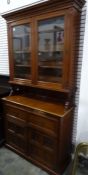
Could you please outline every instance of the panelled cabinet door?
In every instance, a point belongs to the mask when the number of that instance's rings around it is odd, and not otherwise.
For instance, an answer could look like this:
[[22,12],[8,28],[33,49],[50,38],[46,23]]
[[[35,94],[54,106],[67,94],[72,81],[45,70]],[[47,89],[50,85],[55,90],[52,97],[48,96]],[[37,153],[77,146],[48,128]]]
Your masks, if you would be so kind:
[[45,134],[39,131],[35,128],[33,128],[31,127],[28,131],[28,156],[37,161],[39,161],[39,162],[44,164],[44,165],[49,167],[50,168],[55,169],[56,167],[56,161],[57,163],[56,154],[57,144],[56,139],[52,137],[47,134]]
[[18,22],[15,24],[13,23],[11,27],[12,31],[11,29],[12,37],[12,49],[13,65],[13,75],[14,79],[20,79],[24,80],[26,79],[31,80],[32,77],[31,72],[32,67],[31,60],[32,60],[31,57],[31,23],[28,21],[24,22],[20,23],[22,22]]
[[25,153],[26,151],[26,132],[25,121],[24,123],[20,121],[20,125],[16,122],[18,122],[18,120],[14,120],[15,117],[12,118],[10,115],[7,115],[6,124],[7,129],[7,133],[6,134],[7,138],[6,140],[8,145],[15,147],[17,150],[23,152],[21,153]]

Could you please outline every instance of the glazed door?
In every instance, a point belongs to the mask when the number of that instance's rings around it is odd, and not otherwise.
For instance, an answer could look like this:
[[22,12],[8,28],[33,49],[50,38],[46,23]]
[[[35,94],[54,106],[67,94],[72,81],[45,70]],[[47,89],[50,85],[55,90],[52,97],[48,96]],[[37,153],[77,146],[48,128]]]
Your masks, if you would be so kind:
[[19,24],[19,22],[15,24],[12,24],[12,28],[10,29],[12,29],[11,34],[12,32],[12,54],[13,61],[12,63],[13,67],[12,71],[13,69],[13,75],[14,79],[26,80],[26,79],[31,80],[32,77],[31,72],[32,67],[31,60],[32,62],[31,55],[31,23],[29,21],[23,22],[24,21],[20,22]]
[[65,20],[66,18],[64,14],[62,14],[59,16],[58,17],[56,12],[55,14],[51,14],[47,15],[47,17],[43,15],[42,17],[37,18],[37,42],[38,40],[37,49],[37,69],[38,67],[37,73],[38,71],[37,78],[37,82],[39,85],[40,83],[42,87],[47,87],[50,89],[58,90],[59,89],[63,87],[64,83],[64,76],[66,73],[64,68],[66,67],[65,62],[65,58],[66,54],[65,50],[66,50],[65,46],[66,38],[66,33],[65,28],[66,30]]

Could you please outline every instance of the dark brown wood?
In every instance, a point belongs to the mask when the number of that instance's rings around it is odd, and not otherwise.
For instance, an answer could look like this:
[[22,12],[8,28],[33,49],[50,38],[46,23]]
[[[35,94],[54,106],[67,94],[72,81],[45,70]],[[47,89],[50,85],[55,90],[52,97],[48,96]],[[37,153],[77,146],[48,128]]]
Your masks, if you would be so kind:
[[[35,84],[33,85],[37,84],[37,70],[38,72],[37,65],[37,61],[38,63],[37,58],[37,49],[34,49],[38,47],[37,46],[38,42],[37,44],[38,41],[36,33],[37,28],[37,24],[35,18],[33,18],[32,21],[33,21],[32,26],[32,84]],[[34,72],[34,70],[35,70],[35,71]]]
[[[7,20],[8,30],[9,55],[10,73],[10,82],[13,91],[12,95],[5,98],[3,98],[3,102],[5,119],[5,128],[6,146],[19,154],[24,157],[28,160],[47,171],[52,175],[61,175],[64,170],[68,164],[71,158],[72,135],[73,117],[73,110],[74,106],[73,102],[73,98],[75,86],[74,78],[75,66],[74,68],[75,59],[77,59],[77,54],[75,51],[77,46],[76,37],[78,42],[78,40],[80,13],[81,9],[85,2],[84,0],[49,0],[49,1],[14,12],[7,14],[2,16]],[[56,65],[52,58],[50,65],[43,62],[43,64],[40,64],[38,54],[39,50],[38,45],[39,38],[38,29],[38,22],[49,19],[53,19],[55,17],[64,17],[64,46],[62,59],[59,64]],[[31,70],[31,77],[29,72],[26,76],[24,72],[24,79],[19,77],[20,76],[15,77],[15,65],[13,39],[13,35],[12,30],[14,26],[24,25],[25,24],[29,24],[31,29],[31,41],[26,49],[31,56],[31,60],[28,64],[24,64],[21,62],[16,63],[17,69],[23,70],[21,69]],[[40,67],[46,71],[46,69],[58,69],[58,68],[62,70],[62,76],[58,76],[58,82],[53,74],[44,78],[44,74],[39,77],[39,69]],[[25,45],[25,38],[22,32],[23,41],[24,41],[23,45]],[[19,51],[25,51],[25,48],[22,49],[22,43]],[[54,27],[54,38],[55,40],[55,25]],[[54,48],[56,48],[54,40]],[[51,33],[50,29],[47,31]],[[55,53],[57,50],[54,50]],[[59,48],[58,52],[60,52]],[[54,52],[53,55],[54,58]]]
[[32,99],[25,97],[19,96],[14,95],[16,96],[11,96],[4,98],[3,99],[5,113],[6,131],[6,143],[10,148],[10,146],[18,152],[22,152],[22,155],[25,155],[29,160],[33,159],[31,160],[38,162],[46,167],[46,171],[48,168],[57,173],[62,173],[65,167],[63,166],[69,157],[70,155],[69,149],[71,149],[71,139],[72,121],[73,119],[72,114],[73,108],[66,110],[65,109],[64,105],[60,104],[56,104],[49,102],[48,103],[43,101]]

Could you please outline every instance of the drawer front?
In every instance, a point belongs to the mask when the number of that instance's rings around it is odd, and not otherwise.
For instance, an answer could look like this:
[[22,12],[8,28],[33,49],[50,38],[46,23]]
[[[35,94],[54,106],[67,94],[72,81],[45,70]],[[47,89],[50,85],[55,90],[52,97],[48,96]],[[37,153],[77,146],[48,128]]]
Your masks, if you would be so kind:
[[45,129],[55,134],[57,133],[58,127],[58,120],[51,118],[47,116],[37,116],[39,115],[30,114],[30,117],[28,119],[29,124],[31,124],[38,127],[42,129]]
[[22,123],[21,125],[21,122],[19,126],[19,124],[16,120],[16,122],[13,120],[8,119],[6,122],[7,126],[7,130],[8,130],[17,135],[18,135],[24,139],[25,139],[26,135],[26,131],[25,122],[24,124]]
[[5,110],[7,115],[8,114],[12,116],[16,116],[15,117],[20,119],[25,120],[27,119],[28,113],[22,109],[20,108],[15,107],[17,106],[9,105],[5,105]]

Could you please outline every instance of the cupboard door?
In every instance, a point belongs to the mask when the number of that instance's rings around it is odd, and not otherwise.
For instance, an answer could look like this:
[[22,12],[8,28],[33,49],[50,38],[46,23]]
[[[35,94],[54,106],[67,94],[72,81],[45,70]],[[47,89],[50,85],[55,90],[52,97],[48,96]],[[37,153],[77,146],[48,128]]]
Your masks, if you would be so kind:
[[29,157],[30,157],[35,160],[39,162],[44,164],[45,165],[50,168],[52,167],[54,170],[56,167],[56,161],[57,163],[56,157],[57,141],[56,142],[55,138],[52,137],[47,134],[46,136],[44,133],[37,131],[37,129],[30,128],[28,132],[28,153]]
[[26,130],[25,123],[22,122],[22,125],[20,121],[20,124],[16,121],[11,118],[12,117],[8,118],[8,116],[6,120],[7,134],[6,132],[7,136],[7,144],[8,144],[15,148],[19,151],[23,153],[27,152],[26,151]]
[[37,20],[38,34],[38,81],[53,83],[58,83],[62,84],[63,74],[63,69],[64,45],[64,16],[60,16],[58,17],[54,17],[46,19],[42,19],[38,21]]
[[13,25],[12,30],[12,41],[13,49],[13,53],[14,63],[13,61],[14,78],[19,79],[27,79],[31,80],[31,27],[30,23],[25,23],[23,24]]

